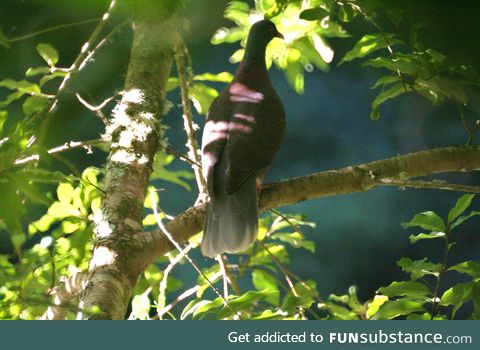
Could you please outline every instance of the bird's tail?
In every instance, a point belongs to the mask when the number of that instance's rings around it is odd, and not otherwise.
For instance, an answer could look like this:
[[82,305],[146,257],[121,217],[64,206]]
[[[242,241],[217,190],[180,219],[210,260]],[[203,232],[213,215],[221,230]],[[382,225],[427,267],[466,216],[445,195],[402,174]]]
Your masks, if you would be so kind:
[[207,213],[203,239],[201,245],[201,250],[204,256],[213,257],[224,252],[233,253],[246,250],[251,243],[255,241],[257,235],[258,225],[256,190],[256,186],[255,181],[250,181],[231,194],[221,193],[212,196],[207,207]]

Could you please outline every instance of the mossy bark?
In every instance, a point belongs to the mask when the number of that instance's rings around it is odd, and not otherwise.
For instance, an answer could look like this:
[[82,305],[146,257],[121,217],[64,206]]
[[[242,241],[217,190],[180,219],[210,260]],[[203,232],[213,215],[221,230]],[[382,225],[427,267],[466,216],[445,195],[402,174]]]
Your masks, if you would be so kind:
[[[179,1],[136,0],[132,4],[134,12],[134,34],[130,60],[127,72],[123,96],[113,113],[106,131],[111,140],[111,148],[106,167],[105,180],[105,192],[101,213],[96,217],[95,242],[86,285],[80,296],[80,307],[88,309],[96,306],[101,311],[92,317],[100,319],[123,319],[135,284],[139,275],[146,266],[134,256],[141,254],[136,237],[137,233],[142,230],[142,210],[151,171],[153,159],[163,132],[161,123],[167,81],[169,77],[175,49],[178,42],[178,30],[180,23],[178,12]],[[89,316],[81,315],[84,319]]]

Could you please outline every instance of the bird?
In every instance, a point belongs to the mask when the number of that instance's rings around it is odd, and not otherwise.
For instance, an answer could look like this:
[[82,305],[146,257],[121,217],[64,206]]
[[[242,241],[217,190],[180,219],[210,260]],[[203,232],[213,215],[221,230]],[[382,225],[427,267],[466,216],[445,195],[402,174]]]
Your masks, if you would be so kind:
[[282,102],[274,89],[269,77],[265,59],[266,47],[273,38],[283,39],[283,35],[279,32],[273,22],[264,19],[253,24],[248,35],[244,55],[231,83],[225,88],[211,104],[202,136],[202,172],[206,181],[209,200],[207,204],[205,225],[201,247],[202,254],[207,257],[214,257],[220,254],[244,252],[256,239],[258,228],[257,190],[264,176],[282,145],[285,135],[285,112]]

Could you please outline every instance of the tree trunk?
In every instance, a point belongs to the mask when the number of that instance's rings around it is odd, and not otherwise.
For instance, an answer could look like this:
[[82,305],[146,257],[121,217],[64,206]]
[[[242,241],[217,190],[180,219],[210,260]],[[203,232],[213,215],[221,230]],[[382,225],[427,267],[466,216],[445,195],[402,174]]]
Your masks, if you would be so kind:
[[[105,180],[105,192],[101,212],[94,220],[96,225],[94,247],[85,289],[81,293],[79,306],[83,309],[100,308],[91,318],[102,319],[123,319],[135,284],[139,275],[146,267],[133,258],[139,253],[136,235],[142,228],[142,212],[146,190],[151,172],[153,159],[163,132],[163,128],[160,122],[164,108],[164,98],[178,36],[177,30],[179,26],[178,8],[180,1],[172,0],[137,0],[132,2],[134,14],[134,34],[131,55],[122,99],[115,109],[106,131],[111,138],[111,148],[106,167]],[[79,318],[89,318],[88,314],[79,314]]]

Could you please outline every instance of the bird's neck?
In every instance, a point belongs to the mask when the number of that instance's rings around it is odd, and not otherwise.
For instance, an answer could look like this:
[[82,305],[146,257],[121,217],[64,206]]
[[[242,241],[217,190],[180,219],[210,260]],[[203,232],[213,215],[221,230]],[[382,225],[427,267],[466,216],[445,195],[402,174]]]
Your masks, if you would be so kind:
[[247,42],[247,45],[243,59],[238,69],[235,77],[237,81],[242,82],[247,82],[260,81],[269,82],[268,71],[266,66],[265,57],[266,45],[261,45],[249,46]]

